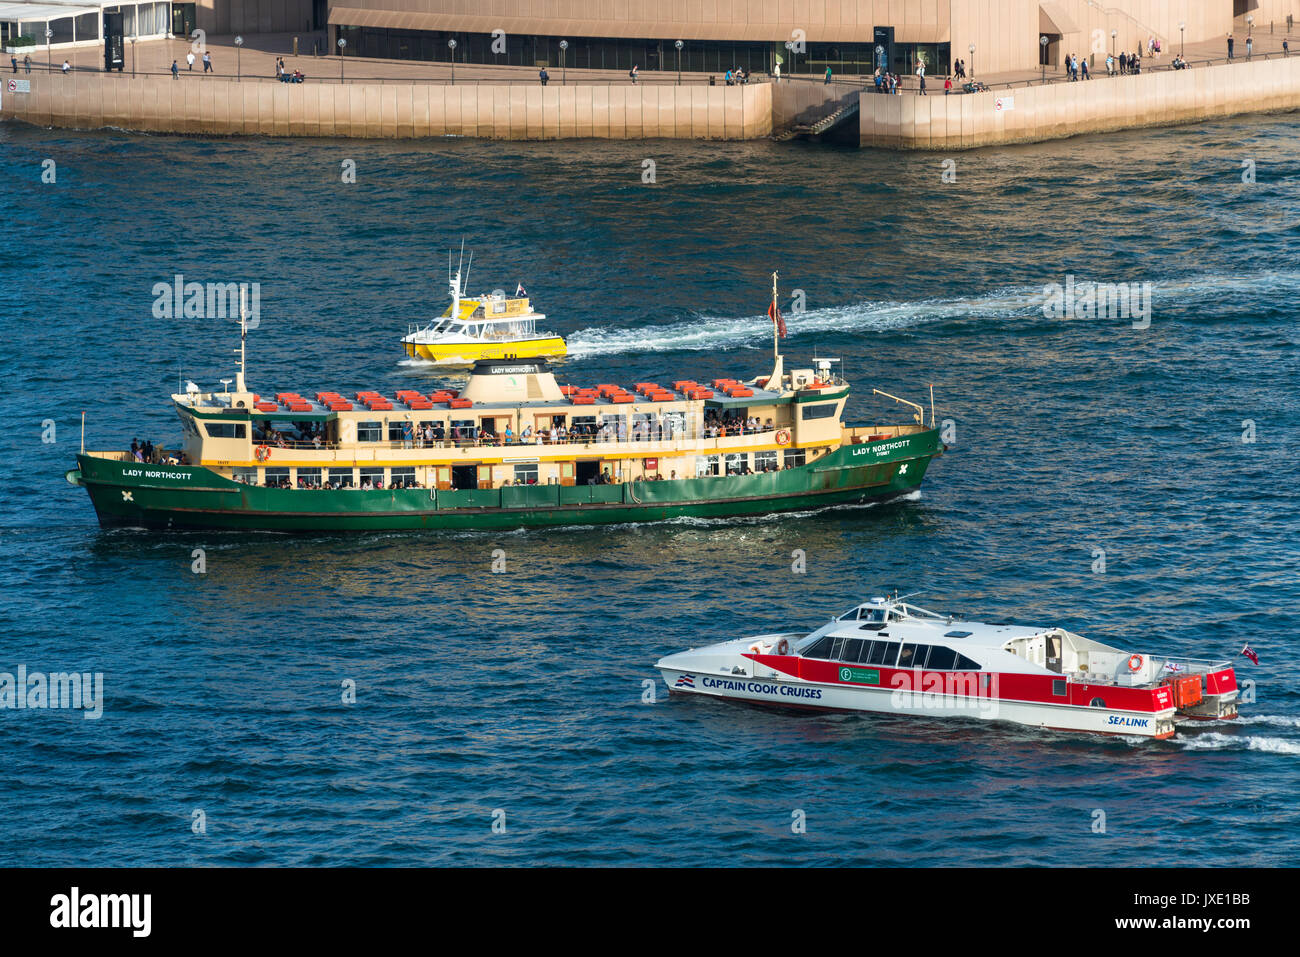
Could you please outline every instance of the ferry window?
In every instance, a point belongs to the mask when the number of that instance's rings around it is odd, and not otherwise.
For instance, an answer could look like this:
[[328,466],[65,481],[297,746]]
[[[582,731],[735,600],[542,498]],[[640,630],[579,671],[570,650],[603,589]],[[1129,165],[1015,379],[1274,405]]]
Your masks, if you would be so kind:
[[208,436],[212,438],[231,438],[242,439],[246,437],[246,427],[244,423],[228,423],[210,422],[205,424]]
[[873,643],[869,656],[868,663],[874,665],[893,666],[899,645],[895,642],[878,640]]
[[264,484],[268,487],[277,487],[288,484],[291,471],[287,468],[265,468],[265,473]]
[[806,420],[819,419],[833,416],[838,406],[838,402],[810,405],[806,404],[801,406],[801,419]]
[[233,469],[231,478],[235,481],[243,484],[252,485],[257,485],[257,469]]
[[754,471],[759,472],[774,471],[778,470],[777,458],[777,454],[776,450],[767,450],[754,452]]
[[834,637],[832,641],[830,656],[831,660],[842,660],[843,651],[846,640],[844,637]]
[[742,474],[747,465],[748,453],[730,453],[725,455],[726,469],[726,474],[730,475],[737,474]]
[[832,641],[831,636],[823,636],[802,653],[803,657],[808,658],[825,660],[829,658]]
[[932,646],[930,654],[926,667],[931,670],[952,670],[958,654],[953,649],[942,646]]
[[537,484],[539,475],[539,467],[537,463],[526,463],[514,465],[514,484],[526,484],[530,485]]
[[414,487],[416,483],[416,471],[414,467],[395,467],[391,469],[391,487],[401,488],[408,487]]
[[387,425],[388,442],[402,442],[404,429],[406,422],[399,420],[397,421],[389,421]]
[[841,656],[839,660],[849,663],[855,663],[859,660],[858,656],[863,650],[863,645],[868,643],[863,639],[859,638],[851,638],[846,640],[844,646],[841,650]]
[[854,660],[858,663],[869,663],[871,653],[876,643],[870,640],[858,639],[861,643],[859,649],[858,655]]
[[349,468],[332,468],[327,471],[331,487],[346,488],[355,486],[353,469]]
[[973,660],[957,652],[953,669],[960,671],[976,671],[981,669],[981,665]]
[[921,643],[917,648],[913,661],[913,667],[920,668],[924,668],[928,667],[928,657],[932,647]]
[[385,470],[382,468],[370,467],[360,469],[360,487],[365,489],[369,483],[370,488],[383,483]]
[[918,648],[924,649],[927,646],[919,646],[913,643],[906,643],[902,645],[898,661],[897,667],[902,668],[907,668],[918,667],[916,660],[918,655]]
[[1067,682],[1063,679],[1057,679],[1053,681],[1053,695],[1058,696],[1065,696],[1067,692],[1066,689]]
[[305,488],[321,488],[321,470],[318,468],[300,468],[296,470],[295,483],[296,487]]
[[357,422],[357,442],[380,442],[382,439],[382,422]]
[[1105,701],[1101,698],[1097,697],[1092,699],[1090,703],[1090,707],[1106,708]]
[[796,450],[786,450],[784,453],[784,465],[791,467],[798,467],[806,464],[806,452],[802,449]]
[[696,476],[710,476],[719,474],[719,462],[720,460],[718,456],[696,457]]

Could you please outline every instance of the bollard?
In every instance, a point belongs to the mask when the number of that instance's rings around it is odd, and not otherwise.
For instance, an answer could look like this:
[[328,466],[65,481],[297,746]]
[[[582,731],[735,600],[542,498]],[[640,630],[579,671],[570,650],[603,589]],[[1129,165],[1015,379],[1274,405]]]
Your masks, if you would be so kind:
[[298,51],[299,39],[296,35],[293,38],[293,51],[292,55],[296,58],[298,55]]

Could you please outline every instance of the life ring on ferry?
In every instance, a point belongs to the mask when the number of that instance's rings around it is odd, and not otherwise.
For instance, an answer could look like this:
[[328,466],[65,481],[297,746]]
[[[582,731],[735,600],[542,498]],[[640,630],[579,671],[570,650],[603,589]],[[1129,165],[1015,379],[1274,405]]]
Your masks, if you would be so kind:
[[777,644],[775,650],[775,654],[781,656],[787,656],[791,650],[787,639],[782,638]]
[[271,457],[271,449],[265,445],[259,445],[255,451],[255,457],[260,462],[264,462]]
[[1132,672],[1137,672],[1142,669],[1144,662],[1143,656],[1135,653],[1128,660],[1128,669]]
[[785,429],[782,429],[776,432],[775,439],[779,446],[785,446],[790,444],[791,440],[791,434],[789,430]]

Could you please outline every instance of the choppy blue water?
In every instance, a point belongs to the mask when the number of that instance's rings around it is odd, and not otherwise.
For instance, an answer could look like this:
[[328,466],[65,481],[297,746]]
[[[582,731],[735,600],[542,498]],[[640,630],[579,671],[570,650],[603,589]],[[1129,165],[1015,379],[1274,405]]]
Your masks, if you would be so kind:
[[[1294,116],[1268,117],[956,155],[957,183],[941,182],[941,157],[772,144],[361,142],[186,139],[0,128],[4,385],[0,389],[0,669],[103,671],[106,697],[102,720],[56,711],[0,711],[0,825],[8,864],[1284,864],[1297,862],[1300,696],[1296,688],[1298,339],[1300,150]],[[856,388],[850,419],[897,421],[900,412],[869,389],[935,401],[957,435],[913,502],[781,518],[492,534],[389,534],[305,537],[100,531],[85,493],[66,484],[84,409],[90,448],[179,437],[166,398],[181,374],[208,387],[234,372],[230,323],[152,318],[152,285],[172,278],[261,282],[261,327],[252,334],[249,383],[261,392],[431,385],[443,375],[403,361],[395,339],[443,299],[447,249],[465,239],[475,249],[473,288],[525,284],[575,351],[565,371],[581,383],[758,374],[769,362],[765,298],[771,268],[807,295],[807,313],[791,316],[788,357],[839,356]],[[865,597],[895,586],[935,609],[1068,629],[1158,653],[1233,656],[1249,640],[1262,663],[1238,662],[1258,695],[1235,724],[1182,727],[1174,742],[1089,738],[959,722],[777,713],[642,692],[660,655],[713,639],[819,622]],[[1045,283],[1084,280],[1152,283],[1152,322],[1045,319],[1038,306]],[[495,548],[506,550],[507,574],[489,574]],[[791,573],[792,550],[807,552],[807,574]],[[191,573],[191,550],[202,547],[208,573]],[[1257,183],[1242,184],[1242,159],[1256,161]],[[356,161],[357,183],[339,181],[345,159]],[[339,700],[345,679],[357,684],[355,705]],[[54,160],[57,183],[41,183],[43,160]],[[656,183],[641,182],[645,158],[656,160]]]

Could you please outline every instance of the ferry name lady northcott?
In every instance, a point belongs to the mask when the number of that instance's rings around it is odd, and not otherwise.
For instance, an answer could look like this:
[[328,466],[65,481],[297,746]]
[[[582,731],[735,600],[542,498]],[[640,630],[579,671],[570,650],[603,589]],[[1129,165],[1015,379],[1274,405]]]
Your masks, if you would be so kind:
[[637,383],[632,392],[610,382],[587,388],[559,384],[545,360],[479,360],[459,392],[360,391],[350,399],[331,391],[316,392],[313,400],[288,391],[264,398],[245,387],[242,353],[233,391],[204,392],[194,385],[171,397],[185,433],[181,448],[145,456],[131,451],[84,451],[66,478],[87,490],[103,526],[285,530],[493,529],[751,515],[890,499],[918,489],[931,459],[943,452],[931,407],[928,426],[921,405],[879,392],[914,409],[911,423],[846,427],[841,420],[850,387],[825,358],[809,368],[786,371],[778,349],[772,373],[749,381]]

